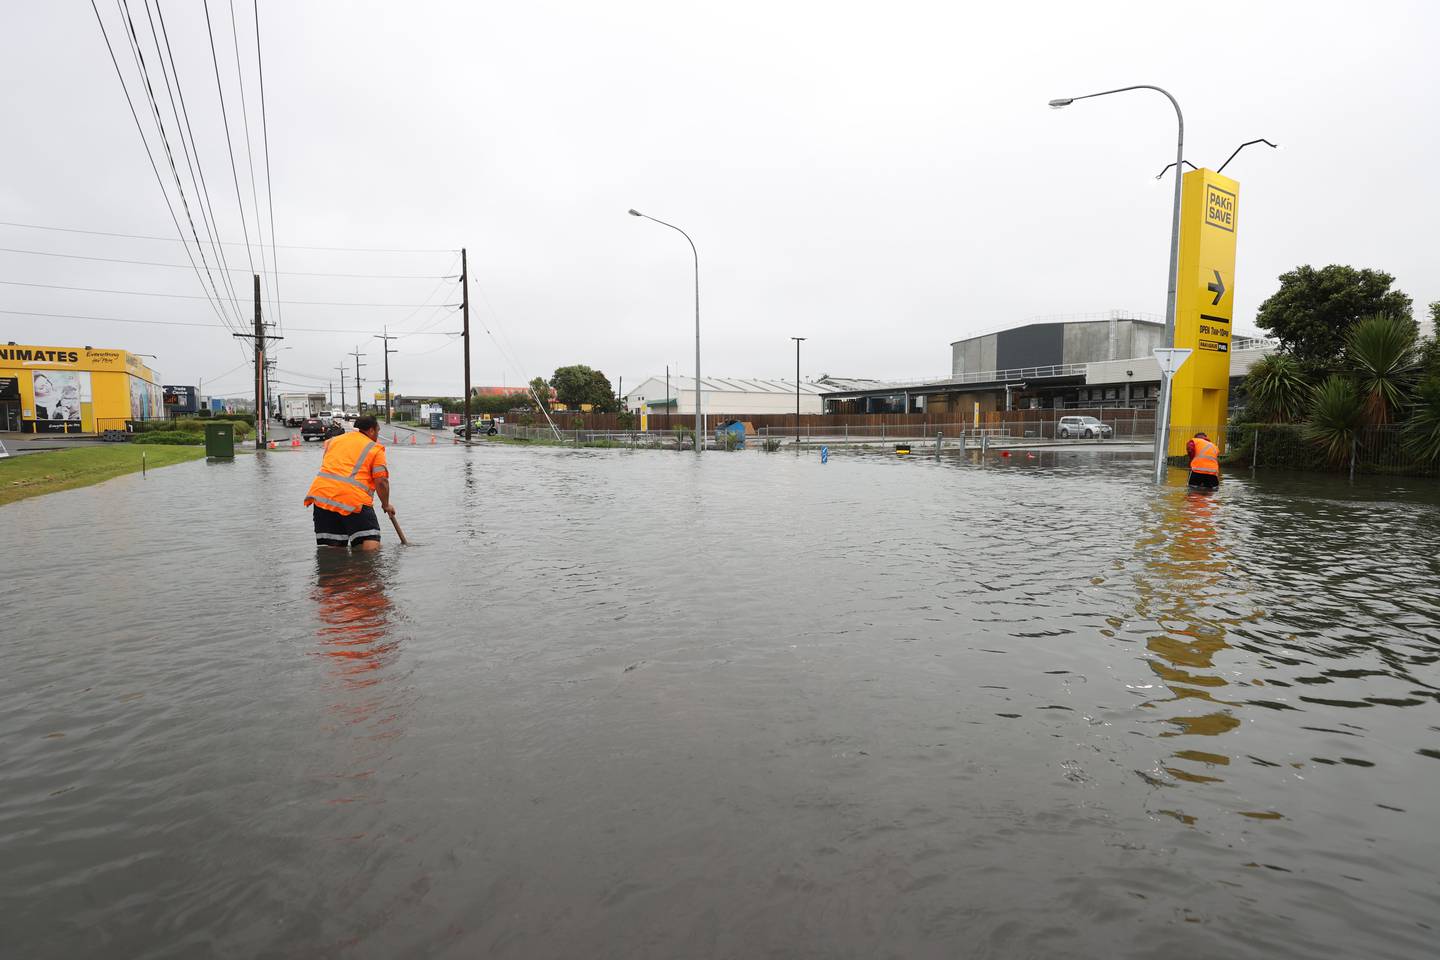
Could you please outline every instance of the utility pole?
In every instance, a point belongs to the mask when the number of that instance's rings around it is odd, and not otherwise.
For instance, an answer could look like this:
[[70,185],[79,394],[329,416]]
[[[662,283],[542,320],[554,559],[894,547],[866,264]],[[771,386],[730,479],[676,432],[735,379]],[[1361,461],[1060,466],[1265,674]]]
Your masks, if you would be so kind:
[[797,455],[799,451],[800,435],[801,400],[800,389],[800,344],[808,338],[802,337],[790,337],[796,344],[796,441]]
[[398,350],[390,349],[388,342],[399,338],[395,336],[388,335],[388,328],[382,328],[382,334],[374,336],[382,341],[384,349],[384,380],[385,402],[385,419],[387,423],[391,423],[391,388],[388,370],[388,356],[392,353],[398,353]]
[[466,250],[462,247],[462,294],[464,369],[464,391],[463,400],[464,434],[467,444],[471,439],[471,402],[470,363],[470,334],[469,315],[470,301],[468,279],[468,263]]
[[327,382],[327,407],[333,410],[334,398],[333,381]]
[[670,389],[670,368],[667,363],[666,370],[666,426],[667,430],[671,429]]
[[[262,316],[259,275],[255,273],[253,277],[254,289],[254,332],[249,334],[234,333],[232,336],[245,339],[252,339],[254,347],[255,379],[255,402],[256,434],[255,445],[257,450],[264,449],[267,435],[265,402],[266,390],[266,365],[265,352],[266,338]],[[276,336],[268,338],[274,340],[285,338]]]
[[346,369],[343,363],[336,368],[339,372],[340,378],[340,402],[342,418],[346,411],[345,398],[345,381]]
[[360,357],[365,355],[359,351],[357,346],[356,350],[349,354],[355,358],[355,364],[356,368],[355,373],[356,383],[355,383],[357,402],[357,417],[363,412],[363,408],[361,396],[361,379],[360,368],[365,365],[360,363]]

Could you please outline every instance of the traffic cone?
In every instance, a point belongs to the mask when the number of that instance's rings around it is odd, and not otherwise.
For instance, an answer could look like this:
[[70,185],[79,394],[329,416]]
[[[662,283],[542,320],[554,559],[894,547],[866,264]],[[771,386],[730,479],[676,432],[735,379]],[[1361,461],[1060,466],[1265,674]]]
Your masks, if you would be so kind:
[[435,435],[432,434],[430,443],[432,444],[430,445],[435,445],[437,443],[437,439]]
[[300,435],[296,434],[292,435],[291,444],[292,447],[300,447],[302,443]]
[[417,443],[415,434],[411,434],[409,443],[413,445]]
[[278,448],[275,440],[270,440],[267,445],[267,449],[273,450]]
[[398,433],[392,430],[392,443],[398,443]]

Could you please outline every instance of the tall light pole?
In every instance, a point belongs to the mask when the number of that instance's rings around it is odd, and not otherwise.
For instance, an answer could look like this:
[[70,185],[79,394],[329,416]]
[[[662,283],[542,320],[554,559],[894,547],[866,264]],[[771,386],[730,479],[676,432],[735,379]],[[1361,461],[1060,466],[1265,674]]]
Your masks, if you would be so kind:
[[800,344],[808,338],[802,337],[790,337],[796,344],[796,446],[798,455],[800,438]]
[[694,259],[695,279],[695,337],[696,341],[695,376],[696,411],[695,416],[695,449],[698,455],[704,448],[704,435],[702,417],[702,402],[700,340],[700,315],[698,253],[692,240],[687,233],[677,226],[642,213],[632,208],[627,212],[633,216],[648,219],[675,230],[683,235],[691,246]]
[[[1078,100],[1143,89],[1153,90],[1165,96],[1175,109],[1178,127],[1168,280],[1163,348],[1173,348],[1175,336],[1179,228],[1180,224],[1184,131],[1183,114],[1177,101],[1169,92],[1158,86],[1143,84],[1114,89],[1078,97],[1054,99],[1048,102],[1052,108],[1063,108]],[[1168,452],[1169,423],[1160,423],[1157,417],[1154,457],[1154,478],[1156,483],[1163,483]],[[1168,378],[1162,378],[1160,403],[1161,409],[1168,409],[1170,382]]]

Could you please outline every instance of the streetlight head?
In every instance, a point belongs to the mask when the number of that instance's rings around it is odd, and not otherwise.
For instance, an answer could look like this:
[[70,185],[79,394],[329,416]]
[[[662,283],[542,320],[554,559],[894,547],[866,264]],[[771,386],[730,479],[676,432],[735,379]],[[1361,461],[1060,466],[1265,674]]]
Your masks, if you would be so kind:
[[627,211],[631,216],[639,217],[644,216],[637,210],[632,208]]
[[1049,101],[1049,105],[1051,108],[1058,109],[1070,105],[1074,102],[1073,98],[1062,98],[1060,99],[1053,99]]

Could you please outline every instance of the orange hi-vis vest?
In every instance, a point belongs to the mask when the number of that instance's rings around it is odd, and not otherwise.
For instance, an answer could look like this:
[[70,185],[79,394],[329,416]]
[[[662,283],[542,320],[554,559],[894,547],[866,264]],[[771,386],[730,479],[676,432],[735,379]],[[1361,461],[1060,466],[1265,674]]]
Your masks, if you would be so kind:
[[344,514],[356,513],[372,503],[376,480],[388,477],[384,446],[359,432],[349,432],[326,441],[321,469],[312,483],[304,501],[305,506],[314,505]]
[[1195,452],[1190,464],[1191,473],[1219,476],[1220,471],[1218,459],[1219,449],[1216,444],[1206,438],[1195,438]]

